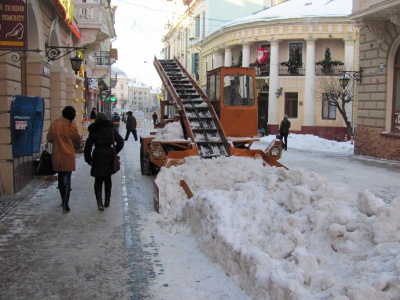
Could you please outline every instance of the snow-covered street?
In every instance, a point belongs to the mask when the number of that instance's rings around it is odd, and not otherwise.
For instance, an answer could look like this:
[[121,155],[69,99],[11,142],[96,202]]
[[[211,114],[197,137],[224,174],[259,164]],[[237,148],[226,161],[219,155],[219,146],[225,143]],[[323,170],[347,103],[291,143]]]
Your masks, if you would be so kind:
[[[154,299],[175,299],[184,297],[194,299],[396,299],[400,293],[399,270],[400,237],[398,233],[400,208],[400,185],[397,178],[400,168],[398,163],[363,158],[354,156],[351,144],[324,140],[311,136],[292,134],[281,161],[289,170],[261,166],[258,162],[251,159],[233,157],[201,161],[198,157],[190,157],[184,165],[161,170],[156,181],[162,193],[161,214],[145,212],[145,224],[141,236],[145,241],[150,235],[158,246],[158,258],[163,266],[163,272],[155,278],[151,288],[151,294]],[[189,201],[179,183],[180,179],[184,179],[195,194]],[[265,137],[253,147],[264,149],[268,145],[271,137]]]

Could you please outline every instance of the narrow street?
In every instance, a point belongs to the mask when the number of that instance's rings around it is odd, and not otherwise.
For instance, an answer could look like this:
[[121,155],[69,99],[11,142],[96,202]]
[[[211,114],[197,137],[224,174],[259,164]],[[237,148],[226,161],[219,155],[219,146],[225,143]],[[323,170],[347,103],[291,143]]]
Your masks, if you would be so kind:
[[[218,299],[248,299],[247,295],[238,287],[232,281],[219,266],[212,263],[197,249],[195,240],[187,233],[175,226],[164,230],[157,222],[162,216],[156,213],[153,206],[153,176],[142,176],[140,170],[139,153],[140,143],[131,136],[121,153],[122,161],[121,171],[113,176],[112,198],[110,207],[103,212],[98,212],[93,190],[94,179],[90,175],[90,167],[84,162],[83,154],[77,154],[77,171],[73,173],[70,204],[71,212],[67,214],[62,213],[60,196],[57,187],[57,181],[38,179],[16,196],[5,196],[0,199],[0,281],[1,285],[0,300],[17,299],[195,299],[205,299],[211,292]],[[219,276],[198,277],[208,271]],[[123,127],[120,132],[124,137],[125,131]]]
[[[139,155],[140,143],[131,136],[121,153],[122,161],[121,171],[113,176],[113,186],[111,206],[102,213],[97,210],[93,189],[93,178],[89,176],[90,168],[84,161],[82,153],[77,156],[77,171],[72,174],[71,213],[62,214],[56,181],[38,179],[16,196],[5,196],[0,199],[0,278],[1,288],[0,299],[181,299],[250,299],[219,266],[211,262],[199,249],[195,240],[186,227],[178,222],[165,223],[162,215],[156,213],[153,206],[153,176],[141,176]],[[304,168],[314,171],[331,180],[341,182],[359,190],[367,189],[387,201],[400,194],[400,186],[396,180],[400,169],[399,163],[339,154],[289,148],[280,161],[289,168]],[[266,146],[260,141],[260,148]],[[120,133],[124,136],[125,132],[123,128]]]

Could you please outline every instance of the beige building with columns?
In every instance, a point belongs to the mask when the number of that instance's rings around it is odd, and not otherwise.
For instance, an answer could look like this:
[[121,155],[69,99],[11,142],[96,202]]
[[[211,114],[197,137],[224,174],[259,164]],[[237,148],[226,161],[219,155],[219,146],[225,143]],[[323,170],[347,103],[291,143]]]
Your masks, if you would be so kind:
[[[322,101],[322,92],[318,91],[318,82],[321,78],[332,77],[338,78],[343,75],[342,70],[358,70],[357,60],[358,50],[358,28],[354,26],[354,21],[349,19],[352,9],[351,2],[343,0],[327,2],[317,1],[297,0],[293,1],[274,1],[269,8],[226,23],[205,37],[196,37],[196,16],[207,16],[206,7],[193,5],[187,22],[180,22],[188,28],[188,48],[176,47],[174,43],[184,43],[186,37],[181,35],[173,40],[173,35],[178,29],[171,30],[164,40],[169,42],[164,50],[167,58],[178,57],[181,62],[200,83],[201,87],[206,88],[206,72],[214,68],[239,64],[244,67],[254,66],[261,48],[268,52],[268,63],[256,68],[259,94],[260,112],[268,115],[268,121],[271,133],[276,133],[280,122],[284,114],[288,114],[292,125],[291,132],[314,134],[325,138],[345,140],[347,132],[346,126],[339,112],[334,111],[326,102]],[[329,48],[332,60],[342,61],[343,65],[333,68],[331,72],[325,73],[317,63],[324,59],[326,48]],[[293,72],[281,64],[290,60],[290,52],[294,49],[298,50],[301,66]],[[347,116],[351,123],[355,125],[355,99],[347,105]],[[352,81],[354,92],[358,88]],[[281,95],[277,97],[277,91],[281,91]]]
[[[45,143],[48,130],[51,120],[61,115],[61,110],[68,105],[75,107],[77,112],[76,122],[82,133],[82,119],[87,110],[86,97],[88,93],[87,77],[109,79],[110,65],[113,59],[110,55],[110,43],[104,42],[115,37],[114,20],[115,8],[111,8],[110,1],[56,0],[20,0],[16,1],[6,0],[11,5],[17,5],[27,12],[25,17],[19,17],[19,21],[26,19],[26,24],[17,26],[5,36],[1,36],[2,40],[0,51],[0,114],[0,160],[1,194],[14,194],[29,183],[34,177],[34,162],[41,153],[35,153],[31,156],[13,157],[10,129],[13,124],[10,119],[10,104],[13,95],[43,96],[45,106],[42,139],[42,150]],[[70,58],[78,54],[84,62],[77,74],[72,70]],[[62,53],[54,60],[48,60],[45,44],[57,48]],[[108,63],[104,64],[99,62],[97,53],[103,46],[108,53]],[[24,48],[12,48],[26,37]],[[1,28],[8,26],[4,22],[5,18],[1,18]],[[73,47],[72,53],[66,54],[67,47]],[[9,39],[11,47],[4,47]],[[73,49],[82,48],[82,53]],[[14,36],[15,42],[11,41]]]

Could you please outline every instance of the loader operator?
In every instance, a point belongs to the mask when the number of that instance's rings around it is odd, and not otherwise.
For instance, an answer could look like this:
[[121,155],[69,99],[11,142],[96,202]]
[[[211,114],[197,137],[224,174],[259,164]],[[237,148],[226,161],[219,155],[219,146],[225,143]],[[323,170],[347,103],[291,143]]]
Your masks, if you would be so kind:
[[240,84],[238,80],[239,79],[234,79],[230,80],[230,85],[224,87],[224,99],[225,105],[234,105],[238,103],[242,103],[244,101],[243,100],[239,92],[239,88]]

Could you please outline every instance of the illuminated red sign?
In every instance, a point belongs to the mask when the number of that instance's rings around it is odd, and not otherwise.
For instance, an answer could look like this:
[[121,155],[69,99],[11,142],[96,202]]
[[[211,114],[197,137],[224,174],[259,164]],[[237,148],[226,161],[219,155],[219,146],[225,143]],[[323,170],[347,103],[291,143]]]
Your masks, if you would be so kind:
[[81,37],[81,34],[77,25],[77,24],[74,19],[74,7],[72,1],[73,0],[54,0],[55,5],[57,9],[60,13],[63,19],[66,23],[67,25],[78,39],[82,38]]
[[26,0],[1,0],[0,5],[0,48],[18,48],[22,49],[25,48],[26,42],[27,30],[26,26],[27,22],[26,13]]

